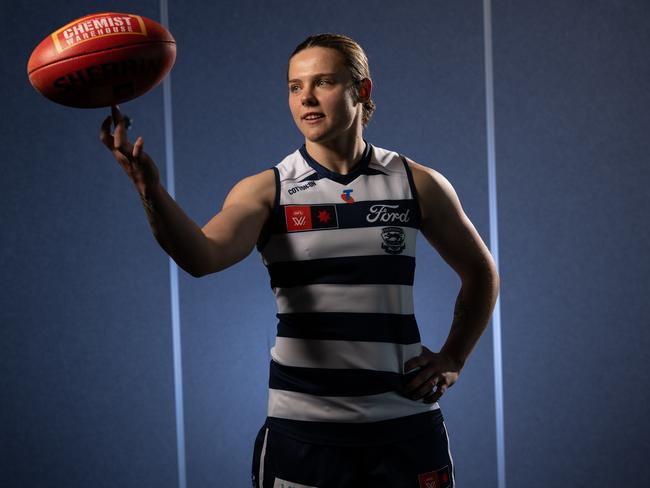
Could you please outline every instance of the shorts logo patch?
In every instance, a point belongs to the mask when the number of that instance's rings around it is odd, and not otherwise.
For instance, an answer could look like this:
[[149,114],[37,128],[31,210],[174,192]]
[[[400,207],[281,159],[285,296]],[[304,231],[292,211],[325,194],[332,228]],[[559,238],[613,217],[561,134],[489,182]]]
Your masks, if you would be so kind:
[[301,484],[280,479],[276,477],[273,486],[273,488],[318,488],[318,487]]
[[451,483],[450,468],[448,465],[440,469],[418,475],[419,487],[422,488],[451,488]]
[[338,228],[338,219],[335,205],[289,205],[285,207],[285,213],[286,227],[288,232],[293,232],[334,228]]
[[381,246],[385,251],[387,253],[395,255],[403,252],[405,248],[405,234],[402,228],[398,227],[384,227],[381,231],[381,235],[383,242]]
[[451,481],[450,470],[449,466],[446,466],[436,471],[440,484],[440,488],[447,488],[451,487]]
[[441,488],[438,479],[436,472],[432,470],[432,472],[425,473],[418,475],[419,487],[422,488]]

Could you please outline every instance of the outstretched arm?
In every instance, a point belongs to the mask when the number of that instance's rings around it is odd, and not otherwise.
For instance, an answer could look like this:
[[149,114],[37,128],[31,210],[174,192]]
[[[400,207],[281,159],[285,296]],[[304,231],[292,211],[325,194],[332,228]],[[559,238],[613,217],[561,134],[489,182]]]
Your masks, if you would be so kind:
[[463,210],[454,188],[441,174],[428,167],[409,161],[412,171],[422,215],[421,231],[429,242],[460,277],[462,283],[455,305],[453,321],[447,338],[439,353],[434,353],[424,347],[421,355],[405,362],[405,371],[420,367],[420,371],[406,388],[413,399],[423,398],[426,403],[436,402],[447,388],[455,383],[459,373],[489,322],[499,290],[499,278],[493,258],[477,231]]
[[[112,115],[103,121],[99,138],[110,151],[134,184],[144,206],[151,229],[158,243],[182,269],[196,277],[219,271],[241,260],[251,252],[271,211],[275,194],[275,177],[271,169],[241,180],[229,193],[220,212],[201,228],[191,219],[166,191],[160,182],[158,169],[153,161],[143,150],[144,141],[140,136],[133,145],[128,141],[124,119],[118,108],[113,106]],[[111,123],[115,125],[111,135]]]

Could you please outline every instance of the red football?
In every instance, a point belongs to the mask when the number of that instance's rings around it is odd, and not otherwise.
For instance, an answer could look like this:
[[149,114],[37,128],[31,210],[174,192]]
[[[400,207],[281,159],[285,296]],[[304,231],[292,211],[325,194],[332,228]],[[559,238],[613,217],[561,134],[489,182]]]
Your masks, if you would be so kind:
[[29,60],[27,69],[30,82],[36,90],[51,100],[64,105],[83,108],[103,107],[121,103],[138,97],[159,84],[172,68],[176,55],[176,43],[171,34],[160,24],[148,18],[131,14],[108,12],[88,15],[78,19],[58,29],[42,41],[34,50]]

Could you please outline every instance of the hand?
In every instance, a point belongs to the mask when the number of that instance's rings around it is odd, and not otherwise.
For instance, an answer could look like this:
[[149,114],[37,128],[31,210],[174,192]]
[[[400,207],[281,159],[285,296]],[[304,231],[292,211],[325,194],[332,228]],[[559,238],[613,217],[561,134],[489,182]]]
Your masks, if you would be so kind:
[[413,400],[418,400],[423,398],[423,403],[433,403],[439,400],[442,395],[457,381],[460,372],[460,368],[456,362],[448,355],[444,353],[434,353],[427,348],[423,346],[421,354],[408,360],[404,365],[405,373],[418,367],[421,368],[415,377],[406,385],[405,390],[406,395]]
[[[103,121],[100,132],[100,140],[107,147],[135,185],[140,195],[144,196],[147,190],[152,188],[159,184],[160,179],[158,169],[153,161],[143,150],[143,137],[138,137],[134,144],[130,144],[126,132],[127,128],[125,119],[119,110],[118,106],[114,105],[111,108],[112,114]],[[114,122],[114,134],[110,134],[111,122]]]

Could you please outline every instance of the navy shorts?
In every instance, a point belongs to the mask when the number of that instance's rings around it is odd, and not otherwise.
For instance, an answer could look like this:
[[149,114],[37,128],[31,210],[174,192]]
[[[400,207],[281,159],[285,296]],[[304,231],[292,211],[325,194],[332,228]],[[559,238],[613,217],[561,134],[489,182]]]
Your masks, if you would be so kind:
[[271,430],[264,426],[259,431],[255,443],[252,467],[253,488],[454,488],[454,468],[449,448],[449,441],[444,421],[426,432],[404,441],[367,446],[338,446],[306,443]]

